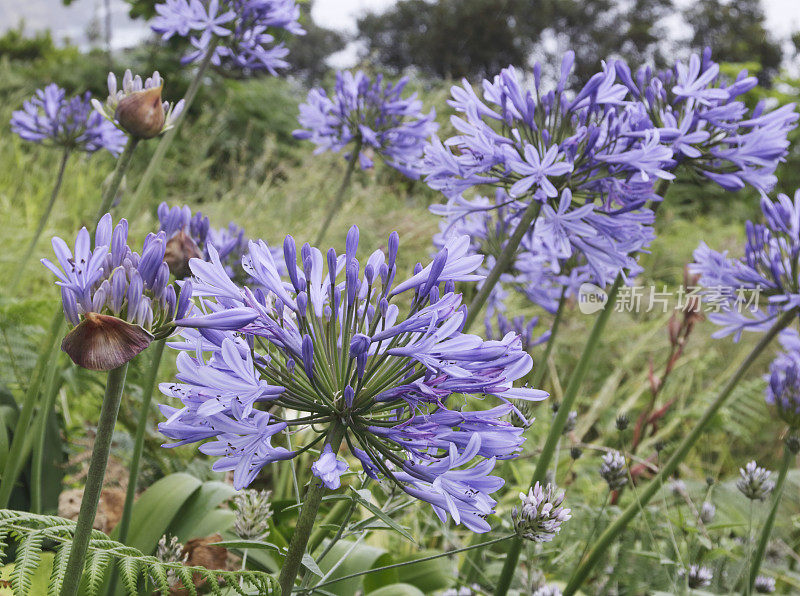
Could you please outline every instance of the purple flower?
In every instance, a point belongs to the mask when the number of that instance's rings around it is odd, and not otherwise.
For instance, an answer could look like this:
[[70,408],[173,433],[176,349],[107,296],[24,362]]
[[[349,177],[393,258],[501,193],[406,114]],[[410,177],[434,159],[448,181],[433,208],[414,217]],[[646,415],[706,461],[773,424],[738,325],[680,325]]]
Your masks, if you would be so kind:
[[163,233],[147,235],[141,254],[132,251],[127,244],[128,224],[124,218],[112,229],[112,217],[107,213],[100,221],[95,233],[94,248],[86,227],[79,232],[72,251],[61,238],[54,237],[52,243],[58,264],[43,258],[41,262],[57,277],[56,284],[61,287],[63,308],[68,322],[74,327],[64,339],[62,349],[80,366],[96,370],[108,370],[122,365],[148,346],[154,338],[161,339],[172,333],[175,319],[183,318],[190,310],[191,282],[185,282],[178,296],[170,278],[169,269],[164,260],[166,241]]
[[412,178],[419,178],[418,163],[422,156],[424,144],[437,129],[434,110],[427,115],[422,113],[422,102],[413,94],[407,98],[401,97],[407,83],[406,77],[395,83],[385,82],[380,74],[372,80],[362,72],[340,71],[337,76],[333,97],[329,98],[323,89],[313,89],[309,91],[306,103],[300,105],[299,123],[303,128],[294,131],[295,138],[311,140],[317,147],[315,154],[327,151],[337,152],[357,142],[359,150],[358,158],[362,170],[373,166],[371,155],[377,155],[390,166]]
[[775,407],[776,412],[781,419],[794,429],[800,428],[800,336],[795,329],[787,329],[780,334],[779,338],[784,351],[778,354],[771,364],[769,374],[764,377],[767,382],[765,394],[767,403]]
[[787,135],[796,126],[798,118],[794,104],[788,104],[772,111],[766,111],[763,101],[750,112],[738,97],[756,86],[757,80],[743,70],[734,81],[728,81],[720,73],[719,66],[711,60],[710,48],[701,55],[692,55],[687,63],[678,60],[670,70],[655,72],[649,67],[640,68],[634,75],[622,61],[615,64],[620,79],[635,97],[640,109],[636,123],[627,134],[641,138],[655,130],[660,135],[661,143],[666,143],[673,150],[674,162],[670,170],[683,166],[691,168],[728,190],[738,190],[748,185],[766,193],[777,183],[774,174],[777,165],[785,158],[789,145]]
[[312,473],[321,480],[326,487],[332,490],[338,489],[341,485],[341,481],[340,476],[349,469],[349,465],[344,461],[338,458],[332,451],[330,444],[326,444],[320,456],[312,465]]
[[746,223],[746,240],[743,257],[738,259],[729,258],[726,252],[716,252],[703,243],[694,251],[694,261],[690,266],[690,272],[700,276],[699,285],[704,286],[703,299],[713,307],[708,319],[722,327],[713,337],[722,337],[733,333],[736,342],[744,331],[766,332],[780,313],[800,306],[800,283],[797,264],[800,257],[800,189],[792,198],[780,193],[774,202],[766,198],[760,200],[765,224]]
[[120,154],[126,142],[125,135],[93,110],[89,93],[68,99],[64,90],[55,84],[51,84],[43,89],[37,90],[35,96],[23,104],[23,109],[12,112],[11,125],[12,131],[25,140],[38,143],[91,153],[105,149],[115,156]]
[[278,70],[289,66],[285,59],[289,52],[282,42],[276,43],[275,33],[282,30],[294,35],[303,35],[305,32],[299,23],[300,11],[294,0],[166,0],[155,5],[156,15],[151,24],[151,28],[166,40],[175,36],[186,37],[195,49],[184,57],[182,62],[186,64],[203,59],[212,43],[217,44],[210,62],[214,65],[249,71],[265,70],[276,76]]
[[[192,286],[199,303],[192,316],[178,321],[185,341],[169,344],[178,350],[178,383],[162,384],[162,393],[181,401],[182,408],[161,407],[167,418],[159,430],[178,444],[202,441],[201,451],[222,457],[214,469],[234,469],[236,487],[246,486],[267,462],[294,457],[295,453],[271,445],[269,438],[285,431],[310,440],[298,453],[325,438],[336,424],[344,434],[344,442],[369,476],[393,481],[404,491],[431,504],[443,521],[448,516],[478,532],[490,528],[484,518],[496,505],[490,494],[502,486],[502,479],[490,475],[496,459],[514,458],[521,449],[523,429],[505,418],[522,415],[514,404],[517,400],[538,401],[548,396],[540,390],[513,386],[531,370],[532,360],[513,331],[494,341],[461,332],[466,311],[454,289],[454,281],[473,279],[481,259],[467,253],[468,238],[455,238],[426,266],[418,265],[410,278],[395,285],[399,239],[395,232],[389,237],[387,253],[379,249],[364,257],[363,268],[358,256],[358,230],[355,226],[348,232],[344,255],[303,244],[299,251],[291,235],[285,238],[281,258],[263,241],[251,242],[242,263],[251,280],[245,288],[231,281],[213,246],[208,260],[191,259]],[[328,443],[311,470],[328,488],[338,488],[347,464]],[[471,412],[465,406],[470,396],[493,396],[501,402],[496,408]],[[411,310],[394,303],[399,295],[410,293]]]
[[510,154],[506,163],[509,168],[522,177],[510,187],[509,194],[515,198],[524,194],[534,185],[541,189],[544,196],[550,198],[558,196],[558,191],[548,179],[547,176],[560,176],[572,171],[574,165],[563,161],[564,155],[558,156],[558,147],[552,145],[541,158],[538,152],[531,144],[526,144],[523,151],[524,161],[519,159],[515,151],[509,149]]

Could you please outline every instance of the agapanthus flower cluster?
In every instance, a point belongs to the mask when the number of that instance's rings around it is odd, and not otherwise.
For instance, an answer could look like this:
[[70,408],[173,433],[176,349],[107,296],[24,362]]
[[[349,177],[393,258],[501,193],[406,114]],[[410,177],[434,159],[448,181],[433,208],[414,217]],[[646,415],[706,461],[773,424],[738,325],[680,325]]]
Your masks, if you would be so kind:
[[68,150],[74,150],[90,153],[105,149],[115,156],[121,152],[126,140],[125,135],[92,109],[91,94],[87,92],[84,96],[77,96],[67,99],[65,90],[53,83],[37,91],[34,97],[23,103],[23,109],[12,112],[11,129],[24,140]]
[[190,276],[189,261],[194,258],[210,259],[209,246],[213,245],[219,258],[231,278],[238,278],[242,276],[241,261],[247,246],[247,241],[244,230],[231,221],[227,228],[211,228],[209,219],[200,212],[193,213],[188,206],[170,208],[165,201],[159,205],[157,212],[160,228],[166,235],[167,241],[165,259],[173,275],[179,278]]
[[712,523],[715,517],[716,513],[716,506],[712,503],[708,501],[704,501],[701,506],[699,513],[699,517],[703,524],[708,524]]
[[175,36],[187,38],[194,49],[181,59],[184,64],[202,60],[213,46],[212,65],[251,71],[265,70],[276,76],[278,70],[289,66],[285,59],[289,52],[283,42],[276,43],[275,35],[283,31],[297,36],[306,33],[299,23],[300,11],[294,0],[167,0],[155,5],[156,15],[151,22],[151,28],[166,40]]
[[800,252],[800,191],[796,191],[793,199],[781,193],[774,202],[765,197],[760,200],[765,223],[747,222],[744,256],[736,259],[728,257],[728,253],[713,250],[703,243],[694,251],[694,261],[689,267],[691,273],[699,275],[699,285],[704,287],[703,300],[714,307],[708,314],[708,320],[723,327],[712,336],[721,338],[732,333],[736,342],[744,331],[766,332],[780,314],[800,306],[800,283],[798,279]]
[[516,532],[525,539],[540,543],[549,542],[560,532],[562,524],[571,518],[571,509],[561,506],[565,497],[565,493],[558,490],[556,486],[549,483],[543,488],[537,481],[527,495],[520,492],[521,505],[519,509],[515,506],[511,514]]
[[433,110],[427,114],[422,113],[422,103],[415,94],[403,98],[408,79],[403,77],[396,83],[385,81],[380,74],[372,79],[362,72],[339,71],[337,75],[335,87],[331,97],[320,87],[309,91],[306,102],[300,105],[299,124],[303,127],[293,132],[295,138],[311,140],[317,147],[315,153],[329,151],[338,152],[346,148],[351,152],[345,155],[351,159],[353,150],[358,152],[359,165],[363,170],[373,166],[372,156],[380,157],[388,165],[415,179],[419,177],[419,164],[425,143],[438,128]]
[[174,319],[185,317],[189,309],[192,290],[191,282],[186,282],[178,296],[170,278],[169,268],[164,261],[166,238],[163,233],[147,235],[141,254],[128,247],[128,223],[124,218],[114,227],[110,215],[106,214],[99,222],[95,233],[94,244],[86,227],[79,230],[73,251],[59,236],[51,240],[58,264],[42,258],[42,263],[54,274],[61,289],[63,308],[67,321],[73,328],[63,340],[62,348],[78,366],[94,370],[111,370],[127,362],[147,347],[153,340],[167,337],[174,329]]
[[637,125],[638,131],[629,133],[644,139],[655,130],[662,142],[671,148],[675,165],[685,165],[728,190],[738,190],[749,185],[763,192],[769,192],[776,184],[775,168],[783,161],[789,146],[787,135],[797,124],[798,117],[793,102],[771,111],[767,110],[767,103],[763,100],[750,112],[740,97],[758,84],[744,69],[732,82],[721,75],[719,65],[711,60],[711,51],[709,47],[701,55],[693,54],[687,62],[677,61],[671,69],[656,72],[649,66],[642,67],[634,75],[622,61],[615,64],[619,79],[628,89],[640,107]]
[[546,585],[539,588],[532,593],[532,596],[562,596],[562,592],[558,586],[554,585]]
[[233,506],[235,513],[235,518],[233,530],[237,537],[243,540],[250,540],[265,541],[270,532],[269,521],[272,516],[270,497],[272,491],[247,489],[237,493],[233,500]]
[[751,500],[758,500],[763,501],[769,496],[775,487],[775,483],[770,479],[771,473],[770,471],[758,466],[755,460],[747,463],[745,467],[740,469],[740,476],[736,485],[738,490],[747,498]]
[[707,567],[695,564],[692,564],[688,570],[680,570],[679,574],[686,577],[686,580],[689,588],[694,589],[709,586],[713,578],[713,572]]
[[793,429],[800,428],[800,335],[795,329],[786,329],[780,334],[779,339],[784,351],[780,352],[771,363],[769,374],[764,377],[767,382],[765,393],[767,403],[774,407],[779,417]]
[[605,454],[602,459],[602,463],[599,472],[600,476],[607,482],[610,491],[614,491],[619,490],[627,484],[627,468],[625,458],[619,451],[612,451]]
[[[201,442],[200,451],[217,458],[214,471],[232,470],[237,490],[250,484],[265,465],[315,448],[320,455],[311,467],[316,481],[335,489],[349,468],[340,447],[345,444],[366,475],[394,483],[410,495],[430,503],[443,522],[448,516],[479,533],[490,529],[484,517],[493,512],[496,502],[490,495],[504,484],[501,478],[490,475],[496,460],[513,458],[521,451],[523,429],[506,420],[509,415],[520,415],[514,400],[542,400],[547,393],[512,384],[529,372],[533,363],[515,334],[489,341],[462,332],[466,311],[454,289],[455,281],[473,281],[481,258],[468,255],[468,238],[455,239],[424,266],[418,263],[409,279],[396,283],[399,237],[393,232],[384,251],[372,251],[362,266],[357,256],[359,232],[355,225],[347,235],[344,255],[304,245],[299,249],[290,235],[283,242],[283,265],[279,265],[265,241],[251,241],[242,265],[254,282],[249,288],[232,283],[214,247],[209,247],[210,261],[191,260],[194,294],[199,301],[195,316],[182,320],[184,341],[171,344],[180,351],[177,358],[178,382],[161,384],[161,392],[180,401],[178,406],[160,406],[167,420],[160,425],[161,432],[174,441],[170,446]],[[465,408],[470,395],[496,396],[499,406],[472,411]]]
[[143,82],[139,75],[134,76],[129,69],[123,74],[122,87],[118,88],[117,76],[109,72],[107,82],[109,94],[104,104],[95,98],[91,100],[96,111],[127,134],[139,139],[153,138],[172,128],[183,110],[184,100],[180,100],[175,104],[162,100],[161,94],[164,82],[157,70]]

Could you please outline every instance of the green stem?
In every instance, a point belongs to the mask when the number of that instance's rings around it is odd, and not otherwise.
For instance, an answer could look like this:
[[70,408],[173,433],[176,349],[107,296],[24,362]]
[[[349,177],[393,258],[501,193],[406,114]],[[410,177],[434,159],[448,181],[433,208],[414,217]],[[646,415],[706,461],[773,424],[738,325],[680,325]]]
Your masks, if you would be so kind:
[[782,495],[789,468],[796,458],[796,454],[790,449],[788,445],[784,445],[784,451],[783,458],[773,498],[773,503],[767,518],[762,529],[758,544],[753,556],[749,578],[749,591],[752,592],[753,587],[764,557],[769,539],[773,529]]
[[105,394],[101,410],[84,492],[60,595],[65,596],[77,596],[89,542],[99,502],[113,435],[123,392],[128,365],[127,363],[108,372]]
[[327,213],[322,225],[317,235],[315,246],[319,246],[323,240],[332,220],[341,207],[344,199],[344,195],[348,187],[358,159],[362,145],[361,137],[358,137],[349,160],[343,179]]
[[45,443],[49,418],[54,407],[59,388],[56,375],[59,371],[56,360],[48,367],[45,397],[44,401],[39,409],[37,429],[35,437],[36,442],[33,448],[31,496],[31,510],[35,513],[42,513],[43,506],[42,487],[43,480],[42,473],[45,455]]
[[499,280],[502,274],[507,272],[513,263],[518,248],[540,210],[541,202],[532,198],[520,221],[489,274],[483,282],[480,289],[470,303],[464,327],[464,332],[468,331],[473,324],[493,289]]
[[[292,592],[296,578],[300,569],[302,561],[317,515],[322,498],[326,491],[325,485],[313,478],[305,495],[304,503],[299,515],[286,555],[279,578],[282,594],[288,595]],[[327,442],[331,447],[332,451],[336,454],[344,437],[345,427],[338,421],[333,423],[328,436]]]
[[539,388],[545,376],[547,368],[546,364],[551,354],[563,315],[565,309],[566,297],[566,287],[562,289],[558,307],[553,322],[551,326],[550,335],[546,344],[545,350],[534,372],[531,382],[531,386],[535,388]]
[[20,281],[31,257],[48,221],[62,185],[64,175],[66,166],[70,153],[69,149],[65,148],[62,155],[58,172],[54,186],[51,192],[50,198],[41,216],[34,234],[29,244],[27,249],[19,263],[14,279],[11,285],[11,292],[13,293]]
[[139,139],[130,135],[122,153],[118,159],[113,173],[111,182],[105,190],[102,196],[100,208],[95,219],[98,221],[109,211],[121,185],[124,176],[130,164],[135,149],[138,144]]
[[183,98],[184,103],[183,110],[176,120],[173,126],[163,134],[145,170],[129,203],[126,213],[133,214],[133,209],[137,207],[143,195],[148,189],[165,156],[184,121],[202,83],[202,79],[206,72],[218,44],[218,39],[210,44],[202,61]]
[[798,311],[794,309],[785,313],[763,336],[718,395],[707,408],[694,427],[683,439],[673,454],[657,474],[638,495],[636,501],[630,504],[615,521],[603,532],[585,558],[574,571],[564,591],[564,596],[570,596],[576,593],[579,588],[616,538],[657,493],[661,485],[665,483],[683,460],[732,393],[749,368],[767,347],[778,333],[789,325],[798,316]]
[[50,363],[51,357],[56,351],[64,320],[64,316],[60,309],[54,315],[47,337],[43,343],[34,369],[14,431],[14,435],[0,482],[0,509],[8,508],[8,503],[23,462],[22,454],[28,434],[30,424],[39,395],[39,391],[45,372],[45,366]]
[[[561,403],[551,425],[535,469],[530,485],[545,482],[547,471],[556,452],[556,448],[581,385],[587,373],[609,317],[614,308],[616,297],[623,281],[622,275],[618,274],[609,292],[605,308],[601,311],[596,320],[579,361],[571,375]],[[517,537],[512,543],[505,560],[503,569],[494,592],[495,596],[504,596],[507,592],[516,569],[521,552],[523,540]]]
[[[152,362],[143,388],[141,409],[137,423],[132,456],[130,466],[123,512],[119,525],[118,541],[125,544],[127,541],[136,493],[139,470],[146,432],[148,416],[159,368],[161,361],[166,340],[162,339],[152,343]],[[113,567],[107,594],[115,594],[118,576],[117,569]]]

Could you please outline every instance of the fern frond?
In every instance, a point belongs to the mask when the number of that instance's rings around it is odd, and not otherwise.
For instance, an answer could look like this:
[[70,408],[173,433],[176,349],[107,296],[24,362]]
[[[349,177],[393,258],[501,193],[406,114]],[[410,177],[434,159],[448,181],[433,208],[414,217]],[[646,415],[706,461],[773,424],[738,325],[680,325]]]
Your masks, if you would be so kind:
[[68,560],[71,550],[72,544],[68,542],[62,544],[58,547],[54,557],[52,570],[48,590],[48,596],[57,596],[60,594]]
[[[165,563],[136,549],[113,540],[100,531],[94,530],[91,535],[82,585],[87,596],[95,596],[102,589],[103,581],[112,566],[116,563],[119,568],[122,584],[129,593],[135,594],[141,582],[152,581],[162,593],[169,593],[171,577],[177,577],[190,594],[197,594],[192,578],[198,576],[205,580],[206,586],[215,594],[222,594],[221,585],[227,586],[237,593],[245,595],[239,583],[257,588],[258,594],[266,596],[281,593],[274,576],[262,572],[245,570],[239,571],[211,570],[198,566],[189,566],[179,563]],[[0,510],[0,554],[6,547],[3,538],[10,536],[19,542],[12,577],[12,584],[16,593],[29,594],[31,578],[41,559],[42,545],[45,540],[57,543],[48,594],[57,594],[63,581],[70,548],[75,529],[75,522],[54,516],[48,516],[9,510]]]
[[43,532],[35,531],[23,536],[21,539],[16,558],[14,569],[11,575],[12,588],[15,594],[28,594],[31,588],[32,578],[35,571],[41,559],[43,536]]

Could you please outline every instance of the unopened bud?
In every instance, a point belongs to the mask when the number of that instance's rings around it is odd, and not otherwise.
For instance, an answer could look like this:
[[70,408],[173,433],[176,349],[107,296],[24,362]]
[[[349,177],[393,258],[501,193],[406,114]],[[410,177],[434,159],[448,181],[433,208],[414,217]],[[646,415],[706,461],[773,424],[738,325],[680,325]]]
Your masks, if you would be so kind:
[[674,347],[677,346],[681,327],[681,324],[677,317],[675,313],[673,313],[669,320],[667,327],[670,344]]
[[620,431],[626,430],[629,424],[629,420],[627,414],[620,414],[616,419],[616,428]]
[[793,434],[788,436],[785,440],[786,447],[788,448],[790,452],[796,455],[800,450],[800,438],[796,435]]
[[168,241],[165,249],[164,260],[168,265],[170,271],[175,278],[182,279],[190,275],[189,261],[193,258],[203,258],[199,248],[195,242],[188,234],[181,230]]
[[115,118],[123,129],[133,136],[142,139],[152,138],[160,134],[163,130],[166,118],[161,97],[162,85],[134,92],[119,100],[115,113]]

